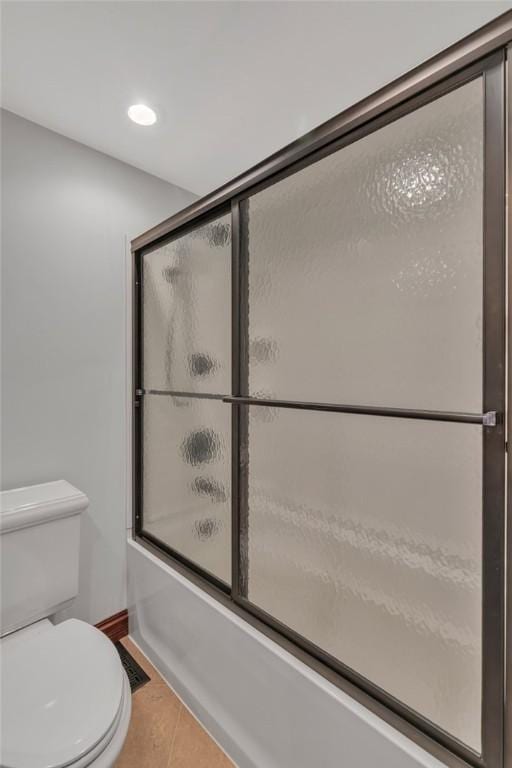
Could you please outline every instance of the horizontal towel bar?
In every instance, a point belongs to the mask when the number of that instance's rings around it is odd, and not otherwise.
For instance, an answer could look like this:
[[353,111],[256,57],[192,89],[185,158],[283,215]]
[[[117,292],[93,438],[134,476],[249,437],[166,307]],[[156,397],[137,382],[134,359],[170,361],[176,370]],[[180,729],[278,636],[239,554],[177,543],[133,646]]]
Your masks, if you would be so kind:
[[332,404],[243,397],[234,397],[228,396],[223,398],[223,402],[235,405],[265,406],[271,407],[357,414],[399,418],[475,424],[491,427],[497,426],[498,421],[497,411],[491,411],[481,414],[441,411],[437,411],[356,405]]

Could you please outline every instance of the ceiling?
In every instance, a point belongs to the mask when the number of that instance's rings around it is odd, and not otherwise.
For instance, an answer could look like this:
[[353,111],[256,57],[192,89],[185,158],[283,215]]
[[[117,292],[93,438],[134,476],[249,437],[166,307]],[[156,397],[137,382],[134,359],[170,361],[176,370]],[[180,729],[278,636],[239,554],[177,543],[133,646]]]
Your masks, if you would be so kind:
[[[60,2],[14,0],[2,3],[2,106],[31,120],[199,194],[208,192],[294,139],[508,9],[512,2],[406,2],[259,2],[76,1]],[[126,114],[129,105],[143,101],[155,109],[160,117],[156,125],[146,129],[130,122]]]

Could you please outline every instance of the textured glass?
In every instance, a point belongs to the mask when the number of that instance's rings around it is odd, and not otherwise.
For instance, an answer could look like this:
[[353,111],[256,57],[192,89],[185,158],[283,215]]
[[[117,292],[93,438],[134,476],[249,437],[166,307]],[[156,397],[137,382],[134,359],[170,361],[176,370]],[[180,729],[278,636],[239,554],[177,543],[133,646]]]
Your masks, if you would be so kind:
[[194,230],[143,256],[143,386],[148,389],[224,394],[231,392],[231,218],[227,215]]
[[255,406],[249,408],[248,573],[248,597],[252,602],[390,694],[478,751],[480,747],[481,668],[482,428],[473,425],[279,409]]
[[231,582],[231,516],[230,497],[231,451],[230,447],[231,409],[219,400],[175,397],[167,395],[146,395],[144,399],[143,438],[143,456],[144,529],[225,582]]
[[250,393],[259,397],[479,412],[482,408],[482,295],[483,91],[481,77],[250,197],[248,204]]

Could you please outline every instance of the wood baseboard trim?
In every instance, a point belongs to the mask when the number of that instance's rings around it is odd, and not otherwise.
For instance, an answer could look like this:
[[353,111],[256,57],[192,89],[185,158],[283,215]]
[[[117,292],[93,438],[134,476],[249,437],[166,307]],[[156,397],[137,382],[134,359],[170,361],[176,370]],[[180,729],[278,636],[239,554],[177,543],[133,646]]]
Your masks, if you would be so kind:
[[128,612],[126,609],[100,622],[94,626],[107,635],[112,642],[116,642],[128,635]]

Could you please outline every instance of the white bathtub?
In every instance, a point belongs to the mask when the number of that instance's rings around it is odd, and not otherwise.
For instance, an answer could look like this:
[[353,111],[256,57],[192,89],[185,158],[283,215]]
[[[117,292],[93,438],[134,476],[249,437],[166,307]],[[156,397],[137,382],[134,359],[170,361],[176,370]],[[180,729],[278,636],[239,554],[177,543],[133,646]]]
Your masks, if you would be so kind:
[[128,546],[130,634],[172,687],[215,739],[240,768],[440,768],[443,764],[378,717],[136,543],[130,540]]

